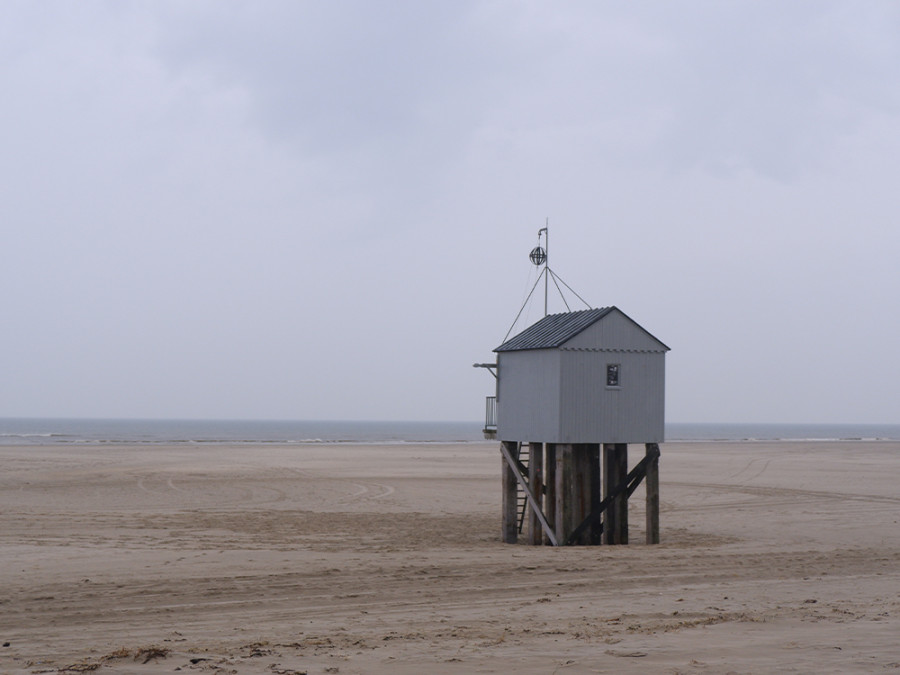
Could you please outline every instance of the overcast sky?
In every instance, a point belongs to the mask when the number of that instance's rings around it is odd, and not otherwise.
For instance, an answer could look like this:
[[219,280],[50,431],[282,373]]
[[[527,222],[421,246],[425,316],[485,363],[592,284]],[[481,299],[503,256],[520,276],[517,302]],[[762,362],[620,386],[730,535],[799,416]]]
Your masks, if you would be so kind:
[[[673,349],[667,356],[667,420],[679,422],[900,422],[900,5],[893,2],[463,2],[225,2],[3,2],[0,17],[0,416],[479,420],[494,380],[470,364],[491,360],[536,277],[527,255],[549,217],[551,267],[592,306],[616,305]],[[528,310],[529,323],[543,315],[538,305]]]

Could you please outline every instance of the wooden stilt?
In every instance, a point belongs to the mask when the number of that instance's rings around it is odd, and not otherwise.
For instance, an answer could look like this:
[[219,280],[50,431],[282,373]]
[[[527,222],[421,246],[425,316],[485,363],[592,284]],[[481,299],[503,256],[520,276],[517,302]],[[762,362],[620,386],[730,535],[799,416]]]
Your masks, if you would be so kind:
[[[604,499],[610,496],[616,488],[616,478],[615,473],[616,465],[614,461],[615,444],[603,444],[602,453],[602,473],[603,493]],[[617,526],[615,519],[615,510],[607,506],[603,523],[603,533],[602,540],[604,544],[614,544],[614,532]]]
[[583,459],[583,454],[581,451],[581,446],[573,444],[571,446],[571,456],[569,467],[570,476],[568,481],[569,497],[569,511],[566,526],[566,536],[569,536],[583,519],[582,513],[585,507],[584,500],[582,473]]
[[[518,483],[513,469],[501,452],[502,500],[502,540],[506,543],[516,543],[518,534],[518,524],[517,503]],[[517,457],[517,443],[504,441],[501,443],[513,457]]]
[[578,524],[578,518],[582,506],[580,497],[581,477],[580,471],[581,465],[581,455],[579,445],[570,445],[569,458],[567,469],[568,473],[567,484],[567,514],[565,526],[565,537],[568,538]]
[[649,442],[646,446],[646,456],[648,460],[646,467],[646,544],[659,544],[660,540],[659,519],[659,459],[660,453],[658,444]]
[[[545,482],[544,506],[546,517],[550,524],[555,528],[556,516],[556,445],[548,443],[545,447],[545,460],[544,464],[545,476],[544,484]],[[544,545],[551,545],[550,537],[545,532],[544,537]],[[558,529],[556,535],[558,540]]]
[[[529,443],[529,484],[537,501],[538,507],[542,509],[543,495],[543,443]],[[543,529],[537,514],[532,508],[527,511],[528,531],[528,543],[534,545],[542,545],[543,535]]]
[[[573,530],[590,514],[592,501],[591,492],[591,477],[590,448],[589,444],[581,444],[578,449],[579,459],[578,469],[579,473],[579,493],[577,501],[579,507],[573,527]],[[579,539],[579,545],[589,545],[591,540],[590,527]]]
[[[604,497],[613,495],[618,485],[625,480],[627,473],[627,444],[603,444],[603,473]],[[603,542],[607,544],[628,544],[627,493],[622,492],[615,496],[606,511],[606,517],[603,527]]]
[[[590,444],[587,451],[589,464],[590,478],[590,514],[599,510],[602,499],[601,488],[600,453],[600,448],[599,444]],[[600,520],[596,520],[589,528],[588,542],[593,545],[601,544],[602,526]]]
[[568,535],[566,527],[569,518],[570,508],[568,497],[568,467],[571,462],[571,446],[567,444],[557,444],[555,448],[556,463],[555,480],[555,487],[554,527],[556,536],[559,541],[565,541]]
[[[618,531],[615,543],[624,545],[628,545],[628,493],[622,493],[614,500],[613,507],[617,510],[616,518],[618,525]],[[620,482],[625,480],[628,472],[627,463],[628,465],[628,444],[616,444],[616,460],[617,466],[616,473]]]
[[560,541],[565,541],[574,530],[583,518],[581,514],[583,507],[580,470],[581,464],[581,454],[577,445],[569,444],[559,444],[557,450],[557,536]]
[[[586,444],[577,444],[572,446],[572,491],[570,499],[572,504],[571,515],[571,520],[567,525],[567,536],[571,535],[576,528],[590,514],[591,500],[591,487],[590,446]],[[590,532],[587,530],[575,537],[570,537],[574,543],[580,545],[590,543]]]

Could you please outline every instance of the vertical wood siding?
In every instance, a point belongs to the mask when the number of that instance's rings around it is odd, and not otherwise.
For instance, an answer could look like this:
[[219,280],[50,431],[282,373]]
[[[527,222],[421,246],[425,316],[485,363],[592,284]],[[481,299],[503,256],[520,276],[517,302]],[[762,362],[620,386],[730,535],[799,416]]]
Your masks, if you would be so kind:
[[[563,350],[561,354],[560,421],[559,433],[561,442],[635,443],[662,442],[664,430],[664,353],[636,353],[612,351],[592,352]],[[606,364],[619,364],[619,387],[606,387]]]
[[555,442],[559,423],[560,351],[547,349],[498,353],[498,435],[501,440],[512,440],[542,442]]

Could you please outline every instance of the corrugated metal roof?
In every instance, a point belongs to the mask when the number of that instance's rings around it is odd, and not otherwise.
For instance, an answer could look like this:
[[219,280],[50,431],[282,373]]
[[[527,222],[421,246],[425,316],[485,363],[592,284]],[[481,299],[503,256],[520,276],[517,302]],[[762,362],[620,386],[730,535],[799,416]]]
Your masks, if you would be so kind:
[[514,351],[536,349],[555,348],[560,346],[585,329],[612,311],[616,307],[607,307],[595,309],[549,315],[539,321],[493,350],[495,352]]

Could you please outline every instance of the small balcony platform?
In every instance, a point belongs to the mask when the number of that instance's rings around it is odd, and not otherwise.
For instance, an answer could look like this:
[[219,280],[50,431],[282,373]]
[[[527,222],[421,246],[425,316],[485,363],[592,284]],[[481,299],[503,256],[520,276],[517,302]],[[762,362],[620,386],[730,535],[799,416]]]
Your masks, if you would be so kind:
[[485,423],[483,431],[484,438],[491,441],[497,437],[497,396],[486,396]]

